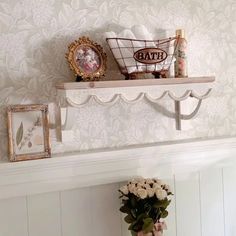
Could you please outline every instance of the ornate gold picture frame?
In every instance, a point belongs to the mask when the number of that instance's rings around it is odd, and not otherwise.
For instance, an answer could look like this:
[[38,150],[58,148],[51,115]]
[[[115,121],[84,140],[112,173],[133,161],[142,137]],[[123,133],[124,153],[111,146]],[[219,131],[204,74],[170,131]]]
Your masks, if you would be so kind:
[[86,81],[92,81],[97,80],[105,74],[106,68],[106,62],[107,58],[105,53],[103,51],[102,47],[88,38],[84,36],[71,43],[68,48],[70,52],[66,54],[66,57],[72,70],[79,79],[77,81],[81,80]]
[[51,157],[51,151],[49,137],[49,126],[48,109],[48,105],[38,104],[33,104],[29,105],[12,105],[7,107],[8,128],[9,150],[9,161],[19,161],[36,159],[47,158]]

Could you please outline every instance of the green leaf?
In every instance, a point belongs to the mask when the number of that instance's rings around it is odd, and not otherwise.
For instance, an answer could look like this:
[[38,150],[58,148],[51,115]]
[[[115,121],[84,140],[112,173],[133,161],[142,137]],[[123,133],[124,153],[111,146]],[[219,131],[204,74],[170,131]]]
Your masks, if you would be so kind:
[[153,208],[149,215],[149,218],[150,216],[153,220],[155,222],[160,219],[161,212],[160,208],[156,209],[158,208]]
[[128,206],[124,205],[120,207],[120,211],[123,213],[130,213],[130,208]]
[[137,236],[137,232],[136,232],[132,230],[131,231],[131,235],[133,236]]
[[124,199],[122,199],[122,201],[123,205],[127,205],[128,204],[128,200]]
[[132,223],[135,219],[130,215],[127,215],[127,217],[126,215],[124,219],[126,223]]
[[161,215],[161,218],[166,218],[168,215],[168,211],[164,210]]
[[168,200],[167,199],[160,201],[156,202],[153,206],[156,208],[162,208],[160,207],[164,208],[168,208],[166,207],[170,204],[171,200]]
[[23,136],[23,124],[22,121],[17,131],[16,136],[16,142],[17,146],[21,143]]
[[147,213],[151,211],[152,207],[149,203],[145,203],[144,205],[144,209]]
[[138,223],[135,221],[133,222],[132,222],[128,228],[128,230],[135,231],[134,229],[136,224]]
[[140,214],[137,218],[137,221],[142,221],[146,218],[148,218],[148,215],[145,213]]
[[145,218],[143,221],[144,223],[142,227],[142,230],[144,233],[148,233],[152,231],[154,227],[154,223],[152,219],[153,218]]
[[137,217],[136,210],[135,209],[131,209],[130,212],[134,219],[135,218]]
[[134,197],[133,195],[130,199],[131,204],[132,208],[136,208],[137,203],[135,195]]
[[128,230],[129,230],[133,231],[134,221],[133,223],[129,225]]
[[138,232],[142,230],[142,227],[143,223],[136,221],[133,222],[133,224],[132,222],[128,228],[130,230],[136,232]]

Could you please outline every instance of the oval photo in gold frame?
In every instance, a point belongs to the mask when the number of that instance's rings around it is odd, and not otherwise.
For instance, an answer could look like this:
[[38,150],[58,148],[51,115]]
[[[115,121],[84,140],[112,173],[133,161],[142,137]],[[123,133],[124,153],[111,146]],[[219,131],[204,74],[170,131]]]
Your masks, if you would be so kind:
[[91,81],[98,80],[101,78],[100,77],[104,76],[106,69],[106,62],[107,58],[105,53],[103,51],[102,47],[88,38],[88,37],[83,36],[69,45],[69,53],[66,54],[66,57],[69,63],[70,67],[75,74],[75,75],[80,77],[84,81]]

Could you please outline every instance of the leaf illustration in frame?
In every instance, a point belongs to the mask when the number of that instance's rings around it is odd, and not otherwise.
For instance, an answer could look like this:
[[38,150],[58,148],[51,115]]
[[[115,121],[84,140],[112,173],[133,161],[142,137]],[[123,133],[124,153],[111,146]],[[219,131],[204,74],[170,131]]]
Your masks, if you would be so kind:
[[23,136],[23,124],[22,121],[17,131],[16,136],[16,142],[17,146],[21,143]]

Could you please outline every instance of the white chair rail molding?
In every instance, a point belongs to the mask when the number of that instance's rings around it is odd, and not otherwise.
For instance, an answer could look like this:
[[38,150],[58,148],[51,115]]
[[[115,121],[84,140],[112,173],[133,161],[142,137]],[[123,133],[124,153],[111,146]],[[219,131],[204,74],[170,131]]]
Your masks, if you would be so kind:
[[108,149],[83,152],[76,152],[60,154],[52,154],[52,158],[47,159],[10,163],[2,162],[0,165],[0,199],[34,194],[55,191],[105,184],[122,182],[137,176],[166,178],[175,174],[184,173],[188,174],[194,171],[203,170],[211,166],[220,168],[231,164],[235,162],[234,157],[236,153],[236,138],[224,138],[222,139],[200,140],[181,142],[158,143],[147,145],[138,145],[125,148]]

